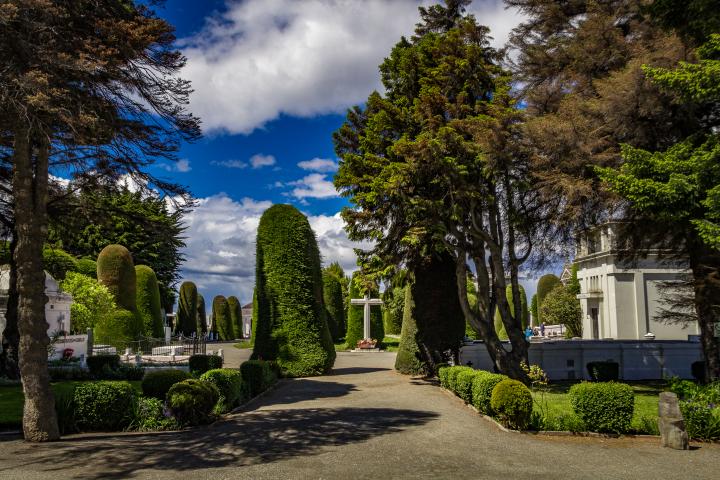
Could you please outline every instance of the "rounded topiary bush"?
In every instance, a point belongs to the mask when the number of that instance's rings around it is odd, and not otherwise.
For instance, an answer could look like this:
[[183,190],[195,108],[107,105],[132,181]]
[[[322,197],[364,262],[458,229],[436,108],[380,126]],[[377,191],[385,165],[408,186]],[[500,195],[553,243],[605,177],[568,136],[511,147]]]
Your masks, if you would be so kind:
[[187,425],[197,425],[208,423],[213,419],[212,415],[214,408],[220,397],[218,389],[211,383],[202,380],[188,379],[175,384],[170,389],[167,394],[167,407],[180,424]]
[[68,272],[77,271],[77,261],[74,257],[62,250],[50,247],[46,247],[43,251],[43,267],[55,280],[59,281],[63,280]]
[[222,368],[224,358],[218,355],[196,354],[189,357],[189,370],[195,375],[200,375],[210,370]]
[[208,371],[201,375],[200,379],[213,384],[219,391],[220,397],[217,403],[216,410],[219,414],[230,410],[241,402],[243,394],[243,386],[242,377],[240,371],[232,369],[214,369]]
[[483,414],[492,416],[494,413],[492,409],[491,402],[492,393],[496,385],[502,381],[508,379],[507,375],[497,374],[485,371],[482,371],[473,378],[472,391],[472,405],[476,408]]
[[455,384],[455,394],[467,403],[472,403],[472,391],[473,381],[479,370],[464,370],[459,372],[456,377]]
[[213,322],[220,340],[234,340],[234,335],[229,306],[226,297],[219,295],[213,298],[212,313]]
[[97,275],[98,281],[107,287],[114,296],[116,303],[120,308],[130,311],[136,311],[136,273],[132,257],[129,251],[124,246],[118,245],[109,245],[102,250],[99,255],[97,261]]
[[155,272],[149,266],[143,265],[139,265],[135,267],[136,273],[136,301],[138,312],[143,317],[144,331],[146,336],[157,338],[164,338],[164,322],[162,317],[159,286]]
[[188,336],[197,331],[197,290],[196,286],[193,282],[187,281],[181,284],[178,303],[177,317],[175,332]]
[[97,382],[83,382],[75,387],[73,398],[75,419],[78,429],[85,431],[112,431],[124,428],[132,421],[132,414],[135,410],[137,399],[134,388],[128,382],[116,381],[101,381]]
[[533,405],[533,400],[532,395],[528,387],[519,381],[511,379],[506,379],[499,382],[493,389],[491,397],[491,407],[499,421],[509,428],[522,430],[527,428],[531,420]]
[[86,258],[82,258],[76,261],[76,272],[87,276],[92,278],[97,279],[97,264],[94,259]]
[[143,333],[144,329],[143,320],[137,311],[130,311],[123,309],[117,309],[101,317],[96,323],[94,329],[94,337],[96,344],[106,344],[115,346],[120,351],[130,344],[129,343],[137,339]]
[[463,366],[454,366],[450,368],[448,375],[447,388],[454,393],[456,392],[457,384],[456,385],[457,377],[460,372],[467,371],[475,371],[471,367]]
[[243,334],[242,329],[242,321],[241,306],[239,301],[236,296],[231,296],[227,298],[229,316],[230,314],[230,322],[232,326],[232,332],[230,340],[242,338]]
[[629,430],[632,422],[634,407],[634,393],[631,386],[622,383],[608,382],[592,383],[585,382],[571,386],[569,393],[572,407],[577,416],[582,420],[590,431],[605,433],[623,433]]
[[190,374],[184,371],[176,369],[169,369],[165,370],[159,370],[146,372],[142,380],[141,386],[144,396],[158,398],[156,399],[165,400],[168,391],[174,384],[185,380],[191,378]]
[[325,316],[320,256],[315,235],[306,217],[291,205],[274,205],[263,213],[259,223],[256,245],[256,318],[253,359],[275,360],[286,376],[302,376],[319,375],[329,371],[334,363],[336,354]]

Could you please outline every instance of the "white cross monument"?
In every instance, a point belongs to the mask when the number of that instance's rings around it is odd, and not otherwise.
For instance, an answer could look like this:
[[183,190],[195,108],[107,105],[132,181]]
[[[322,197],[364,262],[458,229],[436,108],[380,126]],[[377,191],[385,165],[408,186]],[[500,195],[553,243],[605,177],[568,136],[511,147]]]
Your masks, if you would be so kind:
[[[370,314],[371,311],[370,308],[373,305],[382,305],[383,303],[381,299],[371,299],[368,293],[361,299],[351,299],[351,305],[364,305],[364,339],[371,340]],[[378,339],[376,340],[382,341],[382,339]]]

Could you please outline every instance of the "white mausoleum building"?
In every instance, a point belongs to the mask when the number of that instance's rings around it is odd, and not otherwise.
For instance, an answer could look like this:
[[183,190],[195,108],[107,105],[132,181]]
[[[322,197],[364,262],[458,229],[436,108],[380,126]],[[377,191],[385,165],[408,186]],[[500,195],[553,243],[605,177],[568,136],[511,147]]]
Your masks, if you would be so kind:
[[619,261],[616,234],[617,225],[609,223],[581,236],[578,243],[575,261],[578,265],[577,275],[581,286],[581,292],[578,296],[581,304],[583,323],[583,339],[646,339],[652,334],[658,340],[687,340],[689,335],[699,335],[697,323],[687,326],[663,323],[654,319],[666,305],[662,305],[660,284],[679,280],[688,271],[681,265],[673,265],[659,259],[656,254],[651,254],[631,265]]

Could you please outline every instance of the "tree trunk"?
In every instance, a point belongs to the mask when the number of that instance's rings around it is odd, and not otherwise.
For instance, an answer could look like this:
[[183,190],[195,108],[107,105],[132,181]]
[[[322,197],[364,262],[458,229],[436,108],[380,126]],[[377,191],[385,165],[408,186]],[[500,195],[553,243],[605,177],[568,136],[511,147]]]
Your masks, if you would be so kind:
[[6,323],[2,336],[2,353],[0,353],[0,375],[15,380],[20,379],[19,358],[18,306],[17,277],[17,263],[15,259],[15,253],[17,242],[17,236],[14,232],[10,244],[10,264],[8,298],[7,302],[5,315]]
[[18,328],[20,336],[19,351],[19,364],[25,398],[23,417],[23,431],[26,440],[36,442],[55,440],[59,438],[59,433],[52,390],[47,365],[47,348],[50,340],[47,334],[48,326],[45,317],[45,277],[42,261],[42,251],[47,232],[47,220],[46,216],[49,144],[47,138],[40,133],[32,144],[30,129],[19,129],[15,134],[12,183],[17,239],[16,253],[17,271],[17,287],[19,296],[18,313]]
[[694,281],[695,309],[697,314],[702,348],[705,361],[706,373],[706,380],[710,382],[720,380],[720,339],[716,336],[716,326],[720,318],[720,278],[719,265],[720,257],[717,252],[710,251],[701,241],[690,242],[689,248],[690,265]]

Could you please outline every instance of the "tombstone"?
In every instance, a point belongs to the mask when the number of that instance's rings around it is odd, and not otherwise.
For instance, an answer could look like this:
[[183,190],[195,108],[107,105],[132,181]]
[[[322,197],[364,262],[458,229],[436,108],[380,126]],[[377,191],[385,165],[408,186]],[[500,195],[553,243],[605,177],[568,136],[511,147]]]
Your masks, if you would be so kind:
[[658,423],[661,439],[661,446],[681,450],[689,450],[689,439],[685,427],[683,418],[679,408],[679,403],[677,395],[671,392],[662,392],[659,397],[659,414]]

